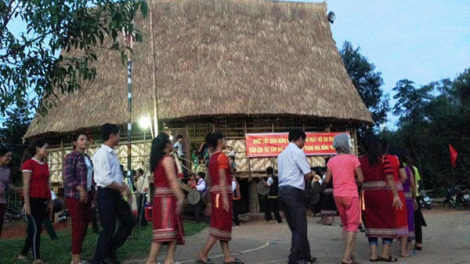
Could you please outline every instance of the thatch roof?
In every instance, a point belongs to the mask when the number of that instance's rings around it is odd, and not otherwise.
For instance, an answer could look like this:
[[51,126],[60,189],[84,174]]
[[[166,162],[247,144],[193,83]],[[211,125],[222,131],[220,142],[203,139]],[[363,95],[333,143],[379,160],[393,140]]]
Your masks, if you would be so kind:
[[[134,116],[138,117],[149,111],[153,113],[154,83],[157,87],[159,118],[164,119],[241,115],[292,115],[345,120],[357,122],[372,122],[371,116],[352,83],[344,67],[333,38],[326,15],[326,4],[237,0],[174,0],[170,1],[151,1],[153,22],[152,30],[149,17],[136,19],[136,26],[146,33],[143,43],[135,45],[133,57],[133,72]],[[98,54],[98,76],[93,83],[84,84],[82,90],[73,94],[60,96],[56,106],[44,117],[35,118],[26,135],[26,138],[53,133],[64,133],[84,128],[97,127],[106,122],[125,124],[127,120],[127,75],[118,53],[99,49]],[[150,29],[154,35],[154,49],[152,50]]]

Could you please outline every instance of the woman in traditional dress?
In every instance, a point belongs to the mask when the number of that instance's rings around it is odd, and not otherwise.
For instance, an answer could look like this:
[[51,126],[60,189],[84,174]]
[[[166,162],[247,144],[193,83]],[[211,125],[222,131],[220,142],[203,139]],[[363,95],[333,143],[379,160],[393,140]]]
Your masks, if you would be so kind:
[[[362,185],[363,195],[363,199],[362,206],[365,226],[371,252],[370,261],[375,262],[382,261],[395,262],[398,260],[390,255],[390,250],[393,240],[396,235],[396,223],[395,214],[393,206],[393,198],[398,195],[393,177],[388,180],[383,173],[383,147],[377,139],[372,136],[367,138],[362,144],[367,154],[359,158],[364,176],[364,181]],[[378,238],[382,238],[384,247],[380,258],[377,251],[378,243]],[[398,206],[401,200],[397,199]],[[392,192],[393,197],[389,194]]]
[[[394,200],[395,209],[396,229],[397,233],[396,238],[400,239],[401,243],[401,257],[408,257],[407,249],[408,233],[408,215],[407,213],[405,195],[402,183],[406,178],[406,172],[397,156],[388,154],[385,154],[383,160],[383,171],[384,175],[388,178],[387,180],[391,181],[392,176],[397,190],[397,196],[393,193],[390,194]],[[388,150],[388,146],[384,139],[383,144],[385,150]]]
[[408,166],[405,167],[407,178],[402,182],[405,194],[406,205],[408,217],[408,232],[409,232],[408,236],[407,255],[410,255],[409,247],[412,243],[411,242],[415,239],[414,216],[414,211],[417,207],[416,196],[416,184],[415,177],[412,171],[412,168]]
[[209,163],[208,169],[211,182],[210,193],[211,205],[207,206],[211,208],[210,227],[210,233],[208,241],[198,256],[195,264],[200,264],[213,263],[208,257],[209,252],[218,240],[223,251],[225,264],[241,264],[244,262],[230,255],[229,242],[231,240],[232,222],[232,190],[231,186],[232,178],[228,158],[222,151],[226,148],[227,144],[225,137],[219,131],[206,136],[206,141],[213,150]]
[[161,247],[164,243],[168,245],[166,258],[163,264],[175,264],[175,252],[177,245],[184,245],[184,230],[182,218],[182,212],[184,200],[184,195],[179,187],[178,180],[177,170],[175,162],[169,154],[173,151],[173,147],[168,135],[162,132],[152,141],[150,164],[151,169],[154,173],[154,177],[155,193],[153,201],[153,234],[151,250],[147,264],[156,264]]

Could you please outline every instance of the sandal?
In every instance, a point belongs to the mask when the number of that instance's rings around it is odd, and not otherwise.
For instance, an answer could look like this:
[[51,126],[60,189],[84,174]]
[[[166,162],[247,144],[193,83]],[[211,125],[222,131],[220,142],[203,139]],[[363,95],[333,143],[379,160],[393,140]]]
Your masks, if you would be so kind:
[[204,261],[200,259],[197,259],[195,262],[195,264],[212,264],[212,260],[209,258],[208,257],[207,261]]
[[375,259],[372,259],[371,257],[370,262],[380,262],[381,260],[381,258],[379,257]]
[[390,254],[389,258],[385,258],[381,257],[378,258],[378,261],[383,262],[398,262],[398,259],[393,257]]
[[422,251],[422,246],[415,246],[415,250],[420,251]]
[[245,263],[240,260],[241,259],[235,258],[233,262],[224,262],[224,264],[243,264]]

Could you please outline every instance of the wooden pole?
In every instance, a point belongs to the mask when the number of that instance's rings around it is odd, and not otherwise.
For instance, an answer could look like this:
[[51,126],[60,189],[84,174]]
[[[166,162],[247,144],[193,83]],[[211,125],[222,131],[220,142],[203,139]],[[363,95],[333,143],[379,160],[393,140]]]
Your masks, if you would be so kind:
[[149,6],[150,32],[150,37],[152,56],[151,61],[153,70],[152,77],[152,85],[154,92],[153,98],[154,108],[154,124],[155,138],[158,133],[158,95],[157,74],[157,70],[155,58],[156,54],[155,53],[154,34],[153,21],[153,4],[149,1],[148,8]]

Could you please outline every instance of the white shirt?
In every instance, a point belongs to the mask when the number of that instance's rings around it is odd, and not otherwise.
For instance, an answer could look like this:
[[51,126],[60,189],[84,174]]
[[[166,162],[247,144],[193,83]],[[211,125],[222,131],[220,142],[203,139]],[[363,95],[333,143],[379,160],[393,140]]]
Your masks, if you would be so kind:
[[232,192],[235,193],[237,186],[237,185],[236,181],[232,180],[231,189],[232,187]]
[[279,171],[278,175],[279,181],[279,187],[286,186],[290,186],[298,189],[305,190],[305,184],[304,175],[305,175],[311,172],[311,169],[305,154],[302,149],[298,148],[294,143],[290,143],[287,147],[278,157],[278,167]]
[[270,176],[267,181],[268,186],[271,186],[273,183],[274,182],[272,176]]
[[137,191],[142,192],[147,192],[149,188],[149,182],[148,177],[143,175],[144,176],[140,176],[135,183],[135,188],[136,186]]
[[116,151],[106,145],[102,145],[100,149],[96,152],[93,158],[94,168],[94,179],[98,187],[106,187],[113,183],[119,184],[123,184],[123,175],[121,170],[120,165]]
[[87,191],[91,191],[92,187],[93,175],[93,167],[91,162],[88,156],[85,155],[85,162],[87,169]]
[[198,182],[196,187],[197,191],[201,192],[205,192],[206,188],[206,183],[204,179],[200,179]]
[[177,148],[178,157],[179,156],[181,157],[184,156],[183,150],[183,146],[180,142],[176,142],[174,145],[174,148]]

